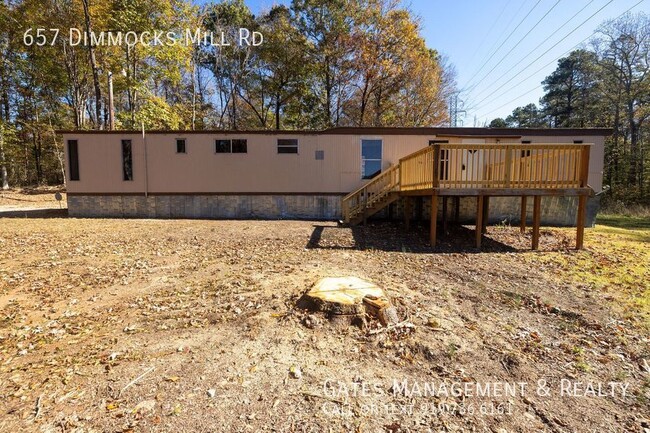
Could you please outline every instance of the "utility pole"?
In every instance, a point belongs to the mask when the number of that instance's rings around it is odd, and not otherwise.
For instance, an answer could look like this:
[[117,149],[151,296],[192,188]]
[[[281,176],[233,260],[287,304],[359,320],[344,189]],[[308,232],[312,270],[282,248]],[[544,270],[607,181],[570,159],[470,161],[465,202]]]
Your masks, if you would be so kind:
[[[449,105],[449,109],[450,127],[457,127],[459,122],[459,114],[464,114],[467,112],[462,109],[464,104],[463,100],[459,100],[459,92],[454,92],[450,97]],[[462,126],[462,119],[460,122]]]

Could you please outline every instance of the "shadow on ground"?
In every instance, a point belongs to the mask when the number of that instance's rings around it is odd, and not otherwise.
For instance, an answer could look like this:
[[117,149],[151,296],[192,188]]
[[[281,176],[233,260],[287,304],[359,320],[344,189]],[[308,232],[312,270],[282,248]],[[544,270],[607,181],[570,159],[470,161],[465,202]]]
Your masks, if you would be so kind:
[[68,218],[68,209],[46,208],[43,209],[28,209],[22,210],[18,209],[8,210],[0,210],[0,218]]
[[367,225],[348,226],[314,225],[314,229],[306,246],[309,249],[330,249],[375,250],[412,253],[430,253],[434,252],[443,253],[459,252],[468,253],[491,252],[516,252],[529,250],[520,250],[484,235],[480,251],[475,246],[475,233],[473,228],[457,225],[450,225],[446,233],[439,231],[438,236],[438,244],[434,251],[429,244],[429,231],[428,226],[415,224],[407,232],[403,224],[387,222],[374,222]]

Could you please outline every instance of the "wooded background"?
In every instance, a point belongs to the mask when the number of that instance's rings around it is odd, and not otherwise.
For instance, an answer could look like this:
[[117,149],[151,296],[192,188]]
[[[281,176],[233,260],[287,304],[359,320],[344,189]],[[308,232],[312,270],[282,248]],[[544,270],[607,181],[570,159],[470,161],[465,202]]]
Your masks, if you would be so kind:
[[[108,76],[113,78],[116,129],[179,129],[321,129],[334,126],[442,126],[448,123],[448,100],[456,91],[455,70],[446,58],[426,44],[422,36],[420,19],[398,0],[293,0],[289,6],[275,6],[255,17],[243,0],[227,0],[198,7],[188,0],[6,0],[0,3],[0,174],[2,187],[63,183],[62,145],[55,129],[109,129]],[[614,135],[607,140],[605,182],[612,187],[608,198],[629,203],[649,203],[650,175],[647,119],[650,94],[649,60],[650,32],[649,17],[641,12],[603,23],[591,44],[559,60],[557,69],[544,80],[545,95],[539,103],[517,108],[506,119],[493,119],[491,127],[613,127]],[[240,27],[260,31],[266,39],[259,47],[238,46],[218,47],[200,45],[70,46],[67,29],[121,32],[205,30],[235,35]],[[28,46],[23,42],[26,29],[61,28],[61,35],[54,45]]]
[[605,22],[600,27],[596,35],[585,48],[573,51],[566,57],[559,60],[556,70],[542,82],[545,93],[538,105],[533,103],[515,109],[509,117],[493,119],[489,127],[613,127],[613,135],[606,140],[604,183],[612,188],[604,197],[609,204],[650,204],[650,131],[647,125],[650,112],[650,17],[643,13],[624,15],[618,19]]

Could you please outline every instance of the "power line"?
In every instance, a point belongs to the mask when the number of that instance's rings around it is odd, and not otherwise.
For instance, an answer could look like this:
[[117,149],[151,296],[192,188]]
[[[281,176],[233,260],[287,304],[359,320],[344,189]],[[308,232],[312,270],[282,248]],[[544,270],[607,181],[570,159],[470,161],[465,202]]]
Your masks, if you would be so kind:
[[561,0],[557,0],[555,4],[548,10],[522,38],[520,38],[518,42],[500,59],[498,63],[494,65],[490,71],[482,77],[476,85],[477,85],[483,80],[489,76],[507,57],[523,41],[552,11],[559,4]]
[[539,4],[542,0],[538,0],[536,4],[532,7],[526,15],[517,25],[506,38],[489,57],[485,62],[482,62],[482,65],[476,73],[468,80],[468,85],[464,88],[460,90],[463,91],[467,89],[474,78],[478,75],[494,56],[509,39]]
[[[610,0],[608,2],[576,27],[553,45],[527,65],[527,66],[523,68],[516,74],[478,102],[476,104],[477,106],[476,111],[484,106],[479,105],[487,100],[491,96],[493,95],[501,89],[506,85],[513,79],[518,76],[535,63],[554,48],[562,42],[568,37],[589,21],[596,15],[606,7],[614,1]],[[520,62],[518,62],[513,68],[517,67]],[[641,0],[637,5],[644,1],[645,0]],[[527,79],[531,77],[525,78]]]
[[[502,9],[498,16],[492,23],[491,27],[482,39],[480,43],[472,55],[469,62],[471,64],[476,56],[487,40],[492,31],[495,27],[497,23],[501,18],[503,14],[513,0],[509,0]],[[496,40],[500,39],[501,34],[498,39]],[[522,1],[522,5],[524,4]],[[496,46],[496,41],[495,44]]]
[[[597,31],[595,31],[587,37],[569,49],[558,56],[531,75],[514,86],[511,89],[516,87],[520,85],[533,76],[533,75],[542,70],[547,66],[553,63],[560,58],[585,42],[597,33]],[[541,84],[531,89],[502,105],[490,111],[479,117],[484,117],[492,113],[501,109],[515,101],[520,98],[538,89],[544,85]],[[641,0],[635,4],[614,19],[615,20],[620,18],[640,4],[646,0]]]
[[[566,21],[558,28],[553,31],[554,35],[558,32],[573,20],[578,15],[594,2],[596,0],[591,0],[582,8]],[[532,55],[540,47],[546,43],[549,39],[545,39],[541,42],[517,63],[517,65]],[[487,86],[480,92],[476,96],[478,97],[490,88],[499,82],[507,73],[507,72],[499,77]],[[520,70],[517,74],[510,78],[511,79],[515,78],[522,73],[525,69]]]

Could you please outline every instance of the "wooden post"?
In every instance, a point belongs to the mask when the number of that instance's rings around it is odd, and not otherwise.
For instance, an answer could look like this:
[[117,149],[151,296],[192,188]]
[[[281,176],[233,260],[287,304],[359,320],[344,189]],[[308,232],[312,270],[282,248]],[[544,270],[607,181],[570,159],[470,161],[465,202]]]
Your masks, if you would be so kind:
[[411,211],[411,197],[407,196],[403,198],[405,199],[403,213],[404,211],[404,219],[405,227],[407,231],[410,229]]
[[482,220],[481,233],[483,234],[487,233],[487,227],[489,216],[489,203],[490,197],[485,195],[484,199],[482,211]]
[[[576,249],[582,249],[584,242],[584,231],[586,216],[586,210],[587,196],[582,194],[579,197],[577,213],[577,219],[576,224],[577,228],[576,239]],[[580,167],[580,185],[582,189],[588,187],[589,164],[590,154],[590,145],[586,145],[582,147]]]
[[459,223],[460,219],[460,198],[459,196],[455,196],[454,199],[454,221],[455,223]]
[[521,200],[521,208],[520,227],[520,231],[523,235],[524,234],[526,230],[527,208],[527,197],[522,195]]
[[541,216],[541,196],[537,195],[538,196],[534,196],[533,217],[533,223],[532,246],[533,251],[539,249],[539,236]]
[[504,168],[505,174],[504,172],[505,178],[505,186],[506,188],[510,188],[511,178],[512,172],[511,174],[512,166],[511,168],[512,162],[512,146],[508,145],[506,145],[505,150],[505,164]]
[[366,226],[367,224],[367,219],[368,215],[367,208],[368,195],[367,191],[364,192],[363,209],[363,225]]
[[424,199],[424,196],[420,196],[415,199],[416,213],[415,217],[418,222],[422,222],[423,220]]
[[432,248],[435,248],[436,244],[437,229],[438,197],[439,175],[440,144],[434,144],[433,147],[432,187],[431,219],[430,236],[430,240]]
[[432,194],[431,213],[430,241],[432,249],[436,247],[437,226],[438,200],[437,190]]
[[477,198],[476,224],[475,235],[476,233],[476,248],[479,249],[481,248],[482,232],[483,220],[483,216],[484,196],[480,195]]
[[443,228],[443,233],[447,233],[447,223],[448,217],[447,219],[448,207],[448,196],[443,196],[442,216]]
[[583,248],[584,240],[584,233],[586,214],[586,209],[587,195],[580,195],[578,199],[579,200],[577,214],[577,220],[576,224],[577,228],[576,239],[576,249],[579,250]]

